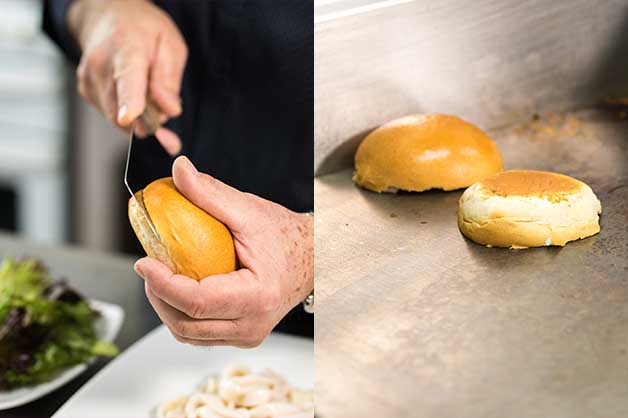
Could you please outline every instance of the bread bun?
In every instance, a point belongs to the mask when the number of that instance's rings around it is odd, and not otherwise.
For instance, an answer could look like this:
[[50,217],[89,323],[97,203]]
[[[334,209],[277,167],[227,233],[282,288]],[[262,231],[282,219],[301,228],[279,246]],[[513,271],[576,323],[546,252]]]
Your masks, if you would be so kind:
[[495,143],[479,128],[455,116],[439,114],[424,114],[407,116],[390,122],[381,126],[369,134],[360,145],[355,156],[355,173],[353,179],[357,185],[376,192],[395,192],[399,190],[418,192],[430,189],[452,190],[466,187],[493,174],[502,171],[502,159]]
[[564,246],[567,242],[591,236],[599,232],[599,215],[601,211],[601,203],[587,184],[565,175],[542,171],[514,170],[500,173],[477,183],[468,188],[462,195],[459,202],[458,223],[460,230],[465,236],[479,244],[498,247],[523,248],[555,245]]
[[[135,194],[136,199],[129,199],[128,212],[129,219],[135,233],[149,257],[156,258],[177,273],[199,280],[210,275],[232,272],[237,267],[233,240],[230,232],[225,225],[192,203],[179,193],[171,178],[163,178],[153,182]],[[161,240],[154,236],[144,213],[150,218]],[[143,205],[145,212],[137,205]]]

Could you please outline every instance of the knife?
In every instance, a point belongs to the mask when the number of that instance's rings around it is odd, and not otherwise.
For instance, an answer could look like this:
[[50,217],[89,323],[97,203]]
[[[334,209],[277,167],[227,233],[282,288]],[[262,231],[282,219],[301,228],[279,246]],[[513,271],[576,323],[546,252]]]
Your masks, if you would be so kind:
[[147,135],[153,135],[159,129],[161,125],[160,120],[160,111],[158,107],[154,101],[148,96],[146,100],[146,104],[145,108],[143,112],[139,118],[146,131]]
[[[149,226],[154,239],[158,242],[162,242],[161,238],[157,232],[155,227],[144,206],[137,199],[135,194],[131,188],[128,181],[128,173],[131,153],[134,140],[134,133],[137,120],[132,123],[130,128],[128,149],[124,177],[124,183],[132,198],[140,209],[142,215]],[[160,127],[159,114],[160,113],[157,107],[151,99],[147,97],[147,102],[145,110],[139,118],[145,128],[146,132],[152,135]]]

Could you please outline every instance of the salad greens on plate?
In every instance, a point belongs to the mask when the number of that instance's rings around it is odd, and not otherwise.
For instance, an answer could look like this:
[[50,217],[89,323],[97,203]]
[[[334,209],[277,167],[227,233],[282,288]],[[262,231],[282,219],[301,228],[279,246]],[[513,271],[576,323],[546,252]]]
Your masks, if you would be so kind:
[[117,354],[118,350],[114,344],[98,339],[95,328],[99,313],[91,308],[86,300],[63,280],[53,280],[44,265],[33,259],[16,260],[6,259],[0,265],[0,390],[7,390],[48,381],[61,371],[71,366],[86,362],[97,356],[111,357]]

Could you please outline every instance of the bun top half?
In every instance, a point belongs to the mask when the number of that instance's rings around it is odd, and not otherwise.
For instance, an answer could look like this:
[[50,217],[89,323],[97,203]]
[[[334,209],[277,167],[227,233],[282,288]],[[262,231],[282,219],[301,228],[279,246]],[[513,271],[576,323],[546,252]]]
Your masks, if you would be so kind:
[[[230,232],[226,226],[185,198],[176,188],[171,178],[162,178],[151,183],[142,190],[136,193],[137,203],[135,199],[129,200],[129,218],[137,236],[148,255],[161,261],[177,273],[199,280],[210,275],[232,272],[236,267],[236,258],[233,240]],[[161,243],[154,238],[143,212],[148,215],[161,239]],[[144,207],[145,211],[137,207],[138,203]]]
[[408,116],[386,123],[369,134],[360,145],[355,156],[355,168],[354,181],[362,187],[377,192],[394,192],[401,190],[418,192],[430,189],[452,190],[467,187],[476,182],[503,170],[501,156],[494,141],[479,128],[455,116],[440,114],[422,114]]

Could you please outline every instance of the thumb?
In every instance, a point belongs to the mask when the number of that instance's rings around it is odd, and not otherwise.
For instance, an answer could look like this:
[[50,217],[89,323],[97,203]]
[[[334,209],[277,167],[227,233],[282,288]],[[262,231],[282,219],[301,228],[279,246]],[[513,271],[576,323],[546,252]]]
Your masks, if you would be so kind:
[[199,173],[186,156],[180,156],[174,162],[172,171],[174,183],[179,191],[190,201],[226,225],[234,232],[241,231],[248,220],[257,215],[255,201],[251,196],[223,183],[207,174]]
[[150,277],[156,277],[162,280],[167,280],[171,278],[174,274],[166,265],[157,260],[147,257],[138,260],[134,265],[134,269],[137,274],[143,279]]
[[140,116],[144,110],[146,103],[148,71],[149,64],[145,58],[138,54],[134,56],[120,52],[114,59],[114,78],[116,86],[116,91],[118,103],[118,109],[117,122],[120,126],[125,127],[129,126],[132,122]]

